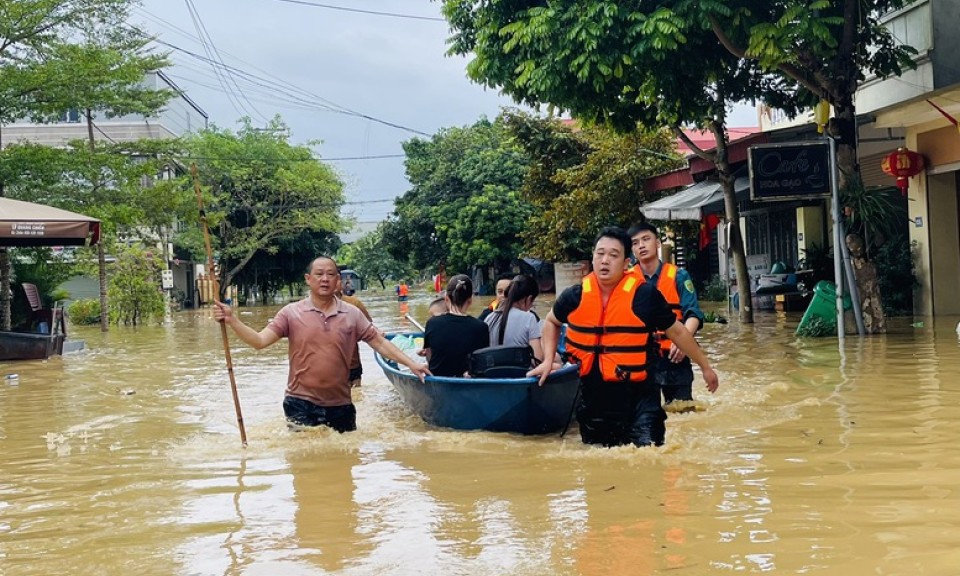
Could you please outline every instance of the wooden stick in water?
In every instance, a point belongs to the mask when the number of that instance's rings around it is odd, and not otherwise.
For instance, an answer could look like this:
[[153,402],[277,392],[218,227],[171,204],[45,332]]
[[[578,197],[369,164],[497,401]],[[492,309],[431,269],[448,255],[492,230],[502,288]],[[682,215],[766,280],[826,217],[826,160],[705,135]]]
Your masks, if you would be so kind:
[[[219,287],[217,276],[214,271],[214,264],[211,240],[205,210],[203,204],[197,165],[191,164],[191,173],[199,209],[199,213],[204,235],[204,239],[207,258],[207,269],[212,281],[212,290],[215,299],[219,299]],[[241,439],[243,446],[247,447],[247,439],[235,377],[232,361],[226,324],[222,320],[220,324],[222,340],[227,368]]]
[[425,330],[424,326],[422,325],[416,320],[415,320],[409,313],[405,315],[405,318],[413,324],[417,328],[422,332],[426,331]]

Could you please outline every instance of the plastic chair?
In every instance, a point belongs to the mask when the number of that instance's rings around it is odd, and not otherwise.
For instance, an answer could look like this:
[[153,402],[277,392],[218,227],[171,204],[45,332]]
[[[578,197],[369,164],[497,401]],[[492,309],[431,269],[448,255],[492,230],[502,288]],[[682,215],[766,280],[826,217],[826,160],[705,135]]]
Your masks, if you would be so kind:
[[473,377],[496,378],[523,378],[532,365],[533,357],[530,347],[502,347],[498,346],[479,349],[470,354],[469,372]]
[[56,334],[58,328],[62,334],[66,335],[66,330],[62,308],[56,307],[54,309],[44,308],[43,303],[36,285],[29,283],[23,283],[22,286],[31,310],[31,326],[38,326],[45,321],[51,334]]

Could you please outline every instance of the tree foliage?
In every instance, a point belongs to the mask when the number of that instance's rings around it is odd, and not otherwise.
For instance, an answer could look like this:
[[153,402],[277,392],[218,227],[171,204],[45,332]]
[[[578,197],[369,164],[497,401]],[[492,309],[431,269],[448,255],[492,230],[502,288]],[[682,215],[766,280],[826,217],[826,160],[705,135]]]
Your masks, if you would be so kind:
[[375,278],[382,289],[386,289],[386,281],[391,280],[400,280],[414,275],[414,271],[406,261],[397,260],[392,256],[384,234],[385,224],[381,223],[376,230],[361,237],[352,243],[343,245],[337,256],[338,265],[345,269],[352,269],[364,278],[365,283]]
[[407,177],[413,187],[396,202],[396,210],[383,229],[383,237],[394,260],[409,262],[416,269],[433,269],[443,262],[451,270],[465,270],[472,265],[491,265],[498,269],[504,268],[521,253],[521,243],[515,234],[501,232],[515,229],[529,211],[529,206],[515,194],[521,187],[528,161],[525,153],[511,138],[501,119],[493,121],[482,119],[471,126],[445,129],[428,140],[415,138],[405,143]]
[[[265,299],[280,292],[284,287],[303,284],[306,266],[318,256],[336,254],[341,245],[338,235],[328,231],[304,230],[295,235],[279,239],[274,243],[275,251],[258,250],[245,267],[240,270],[233,279],[234,284],[242,288],[255,288]],[[241,292],[241,299],[245,296]]]
[[656,199],[644,193],[643,184],[647,178],[682,165],[682,161],[675,153],[674,140],[668,132],[637,129],[627,133],[618,133],[601,126],[589,126],[576,131],[556,120],[540,118],[518,112],[510,112],[506,116],[508,126],[532,159],[522,191],[537,209],[521,231],[528,253],[549,260],[571,260],[585,258],[590,254],[594,237],[600,228],[613,224],[628,226],[639,217],[638,205]]
[[[334,170],[314,157],[309,147],[289,143],[286,126],[276,117],[266,129],[255,129],[247,118],[236,133],[215,127],[186,138],[185,148],[198,167],[200,180],[206,194],[205,205],[209,227],[220,268],[220,285],[224,290],[259,251],[274,256],[279,252],[281,241],[292,240],[305,231],[323,234],[341,232],[345,226],[338,212],[344,201],[343,183]],[[205,260],[200,230],[193,228],[178,236],[177,242],[199,260]],[[191,183],[186,180],[182,183],[186,188]]]
[[112,322],[119,324],[136,326],[152,320],[162,319],[165,308],[164,298],[160,286],[160,274],[163,267],[162,261],[157,254],[152,253],[139,246],[130,246],[119,249],[112,271],[109,286],[110,304],[109,315]]

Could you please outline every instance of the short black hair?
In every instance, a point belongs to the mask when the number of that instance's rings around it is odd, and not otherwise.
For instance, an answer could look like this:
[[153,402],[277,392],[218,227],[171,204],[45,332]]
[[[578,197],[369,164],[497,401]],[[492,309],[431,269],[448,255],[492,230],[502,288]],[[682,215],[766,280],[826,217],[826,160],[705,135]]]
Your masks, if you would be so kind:
[[306,274],[311,274],[313,265],[316,261],[321,260],[328,260],[332,262],[337,270],[338,274],[341,271],[339,266],[334,258],[330,256],[324,255],[320,255],[311,260],[307,265],[305,271]]
[[653,233],[659,239],[659,234],[657,228],[649,222],[645,221],[640,221],[642,222],[637,223],[630,227],[628,234],[631,239],[638,234],[645,231],[649,231]]
[[625,256],[630,254],[632,242],[631,237],[621,228],[616,226],[604,227],[594,240],[594,248],[600,239],[605,237],[617,240],[622,243]]

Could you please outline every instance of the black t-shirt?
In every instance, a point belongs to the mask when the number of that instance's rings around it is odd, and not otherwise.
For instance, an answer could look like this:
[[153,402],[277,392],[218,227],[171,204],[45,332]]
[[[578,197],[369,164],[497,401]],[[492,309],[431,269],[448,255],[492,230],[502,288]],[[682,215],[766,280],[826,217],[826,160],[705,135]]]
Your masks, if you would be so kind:
[[461,377],[467,371],[469,354],[478,349],[489,347],[489,328],[485,323],[471,316],[460,316],[449,313],[430,318],[425,326],[424,347],[430,349],[429,369],[433,375]]
[[[634,314],[647,326],[655,330],[661,331],[671,327],[677,320],[674,312],[654,284],[650,283],[643,283],[635,292],[631,308]],[[552,310],[555,317],[562,323],[567,323],[569,315],[579,306],[582,298],[582,285],[578,284],[569,287],[562,292],[555,302]],[[583,380],[588,381],[599,380],[600,374],[598,369],[599,363],[594,362],[594,370]]]

